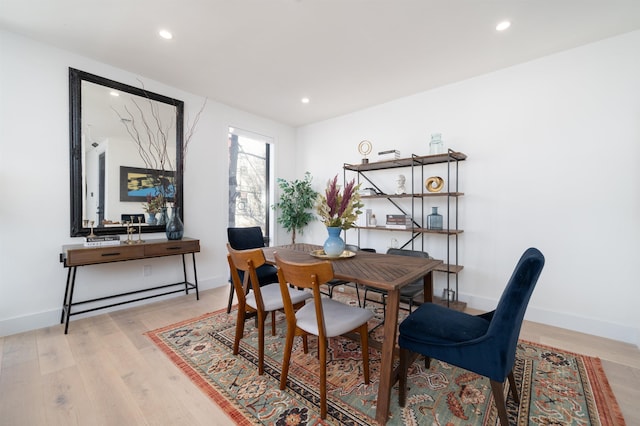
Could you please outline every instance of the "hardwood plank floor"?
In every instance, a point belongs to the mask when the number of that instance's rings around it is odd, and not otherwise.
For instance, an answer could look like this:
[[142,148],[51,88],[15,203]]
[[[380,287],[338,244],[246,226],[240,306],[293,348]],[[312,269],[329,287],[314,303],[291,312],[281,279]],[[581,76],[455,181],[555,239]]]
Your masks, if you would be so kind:
[[[231,420],[213,403],[142,334],[146,331],[223,308],[227,303],[228,285],[201,293],[200,302],[191,295],[87,318],[71,321],[68,335],[64,335],[61,325],[0,338],[0,403],[1,423],[6,426],[39,425],[232,425]],[[600,358],[628,425],[640,424],[640,350],[632,345],[526,321],[521,334],[522,339]]]

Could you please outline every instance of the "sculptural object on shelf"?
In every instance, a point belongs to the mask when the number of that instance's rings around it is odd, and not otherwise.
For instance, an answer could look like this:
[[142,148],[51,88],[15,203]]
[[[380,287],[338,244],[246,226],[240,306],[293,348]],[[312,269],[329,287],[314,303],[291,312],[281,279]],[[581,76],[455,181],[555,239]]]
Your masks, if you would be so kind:
[[400,173],[397,177],[396,184],[397,182],[396,194],[406,194],[406,186],[405,188],[406,179],[404,175]]

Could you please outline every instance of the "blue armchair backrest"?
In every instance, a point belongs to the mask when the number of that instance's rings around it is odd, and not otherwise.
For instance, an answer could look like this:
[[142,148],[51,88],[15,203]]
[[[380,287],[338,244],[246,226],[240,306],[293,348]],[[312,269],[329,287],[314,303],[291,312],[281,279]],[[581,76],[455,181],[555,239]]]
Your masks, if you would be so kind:
[[231,227],[227,228],[228,237],[228,241],[232,248],[238,250],[242,250],[260,248],[265,246],[263,233],[259,226],[255,226],[253,227],[246,227],[242,228],[238,227]]
[[523,319],[528,303],[544,265],[545,259],[541,252],[535,248],[529,248],[522,255],[504,291],[492,316],[490,325],[487,331],[487,337],[491,336],[494,340],[496,349],[501,352],[500,356],[501,360],[500,364],[504,369],[502,377],[506,376],[514,364],[516,347]]

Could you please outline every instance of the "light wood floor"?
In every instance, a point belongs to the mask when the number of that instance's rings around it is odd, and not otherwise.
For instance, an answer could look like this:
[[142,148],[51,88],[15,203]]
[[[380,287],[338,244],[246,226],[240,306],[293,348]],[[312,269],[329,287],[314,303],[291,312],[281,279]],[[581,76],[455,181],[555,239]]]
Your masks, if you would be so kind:
[[[60,325],[0,338],[0,423],[5,426],[22,425],[228,425],[232,423],[218,407],[214,404],[144,336],[143,332],[222,308],[226,305],[228,286],[201,292],[201,300],[196,302],[193,295],[173,299],[71,322],[68,336]],[[600,358],[628,425],[640,425],[640,350],[635,346],[543,325],[526,322],[520,338]]]

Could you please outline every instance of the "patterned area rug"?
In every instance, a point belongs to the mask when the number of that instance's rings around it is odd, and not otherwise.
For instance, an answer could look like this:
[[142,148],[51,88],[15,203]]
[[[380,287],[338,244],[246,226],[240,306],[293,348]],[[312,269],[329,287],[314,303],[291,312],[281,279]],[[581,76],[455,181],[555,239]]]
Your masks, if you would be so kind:
[[[239,425],[374,425],[380,360],[380,352],[370,349],[371,384],[364,385],[359,344],[343,338],[331,339],[328,370],[328,418],[323,422],[319,416],[319,381],[316,338],[309,338],[309,354],[303,354],[301,339],[296,338],[287,389],[280,392],[279,382],[286,327],[283,314],[277,315],[277,336],[271,336],[269,320],[266,327],[265,375],[257,375],[257,334],[253,320],[248,320],[238,357],[232,354],[236,316],[235,310],[228,314],[222,310],[146,333],[154,343]],[[515,374],[522,402],[517,406],[509,394],[507,407],[511,425],[621,425],[625,424],[599,359],[527,342],[519,341]],[[398,406],[397,385],[392,393],[390,425],[497,425],[498,420],[488,379],[436,360],[432,361],[430,369],[425,370],[423,359],[419,358],[410,369],[410,387],[405,409]],[[382,326],[372,333],[372,339],[381,340]],[[370,323],[370,330],[379,322],[379,317]]]

